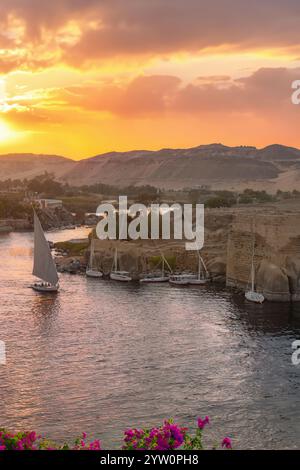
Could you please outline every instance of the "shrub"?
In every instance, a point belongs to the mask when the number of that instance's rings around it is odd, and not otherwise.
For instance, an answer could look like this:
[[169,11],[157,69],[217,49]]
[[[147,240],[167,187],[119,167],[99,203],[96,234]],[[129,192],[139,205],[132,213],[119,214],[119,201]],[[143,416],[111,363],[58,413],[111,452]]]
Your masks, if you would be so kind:
[[[162,426],[146,429],[129,429],[124,432],[124,436],[122,450],[156,450],[158,451],[179,449],[190,450],[204,450],[202,438],[203,430],[209,423],[210,419],[206,416],[204,419],[198,418],[196,431],[194,435],[189,434],[188,428],[180,426],[170,419],[165,421]],[[77,438],[72,445],[66,444],[60,445],[41,436],[32,431],[12,433],[4,429],[0,429],[0,451],[9,450],[101,450],[101,444],[99,440],[94,440],[88,443],[86,433],[83,433],[81,437]],[[221,448],[228,449],[232,449],[231,439],[228,437],[224,437],[220,444]],[[215,449],[218,445],[214,444],[211,448]]]

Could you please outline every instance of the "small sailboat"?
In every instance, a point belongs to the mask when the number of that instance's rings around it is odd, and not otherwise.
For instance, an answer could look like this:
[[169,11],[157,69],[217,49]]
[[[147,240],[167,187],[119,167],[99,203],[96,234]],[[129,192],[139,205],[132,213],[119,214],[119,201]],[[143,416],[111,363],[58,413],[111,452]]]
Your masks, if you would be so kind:
[[90,256],[89,263],[86,270],[86,276],[92,278],[101,278],[103,277],[103,273],[101,271],[94,267],[94,239],[92,239],[91,242]]
[[33,275],[40,279],[42,281],[33,283],[30,287],[36,291],[48,293],[54,293],[58,291],[59,287],[59,279],[55,263],[52,256],[48,241],[46,239],[39,219],[35,211],[34,214],[34,258]]
[[209,278],[209,274],[203,259],[200,254],[200,252],[198,252],[198,259],[199,257],[198,264],[198,273],[197,277],[193,278],[190,279],[189,284],[194,285],[205,285],[207,282]]
[[132,277],[131,277],[129,272],[125,271],[118,270],[118,253],[116,248],[115,252],[113,265],[112,270],[110,274],[110,279],[113,280],[123,282],[127,282],[132,281]]
[[165,264],[167,264],[170,270],[170,267],[167,262],[167,261],[164,256],[162,256],[161,265],[162,263],[162,268],[161,273],[151,273],[143,277],[139,282],[142,283],[157,283],[168,282],[170,277],[168,273],[165,273]]
[[196,276],[194,274],[190,274],[186,273],[187,274],[177,274],[171,275],[169,279],[169,283],[172,285],[183,286],[188,286],[191,282],[192,280],[196,280]]
[[255,250],[255,243],[254,232],[253,235],[253,248],[252,253],[251,274],[251,290],[245,292],[245,297],[248,301],[256,303],[261,304],[265,301],[265,296],[264,298],[263,294],[259,293],[255,290],[255,266],[254,262]]

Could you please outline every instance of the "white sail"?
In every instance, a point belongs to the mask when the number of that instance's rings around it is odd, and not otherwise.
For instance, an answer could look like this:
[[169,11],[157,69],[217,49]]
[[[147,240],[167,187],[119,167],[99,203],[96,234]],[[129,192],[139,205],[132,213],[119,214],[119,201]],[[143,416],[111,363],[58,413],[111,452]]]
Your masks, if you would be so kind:
[[55,263],[52,257],[50,248],[48,243],[45,237],[41,224],[36,213],[34,211],[34,258],[33,275],[50,284],[56,286],[59,280]]

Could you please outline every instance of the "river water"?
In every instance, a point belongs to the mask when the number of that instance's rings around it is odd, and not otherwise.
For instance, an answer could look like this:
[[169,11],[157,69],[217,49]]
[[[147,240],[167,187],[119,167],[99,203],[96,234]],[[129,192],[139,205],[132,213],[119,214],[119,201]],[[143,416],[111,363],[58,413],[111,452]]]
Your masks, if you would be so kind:
[[[83,276],[61,275],[61,291],[55,296],[38,294],[27,287],[31,280],[33,235],[29,233],[13,233],[0,236],[0,339],[6,343],[7,363],[0,366],[1,426],[17,429],[33,429],[59,441],[71,440],[84,430],[91,437],[102,439],[104,448],[118,447],[123,430],[128,427],[158,425],[164,418],[175,417],[179,423],[193,427],[197,416],[209,415],[212,421],[205,436],[208,444],[226,435],[232,436],[235,448],[300,448],[300,368],[291,364],[291,342],[300,338],[300,307],[282,304],[266,303],[262,306],[249,305],[237,293],[212,286],[183,288],[158,285],[119,284],[104,280],[87,279]],[[79,229],[74,231],[55,232],[48,234],[48,239],[55,241],[85,236],[87,230]]]

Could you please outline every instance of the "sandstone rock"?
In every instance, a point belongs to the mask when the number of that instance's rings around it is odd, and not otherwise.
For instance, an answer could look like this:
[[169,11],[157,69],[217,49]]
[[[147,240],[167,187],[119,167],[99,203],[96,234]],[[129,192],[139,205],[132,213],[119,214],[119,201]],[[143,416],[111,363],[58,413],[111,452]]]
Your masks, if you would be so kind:
[[292,300],[295,301],[300,301],[300,258],[295,258],[287,257],[286,264],[286,269],[290,284],[290,289],[292,296]]
[[259,268],[257,272],[256,281],[257,289],[262,292],[267,300],[276,301],[290,301],[291,297],[289,283],[289,279],[287,275],[282,268],[270,262],[263,260],[260,264]]
[[212,276],[212,277],[217,276],[225,276],[226,274],[226,260],[220,257],[218,257],[211,260],[207,263],[207,268]]

